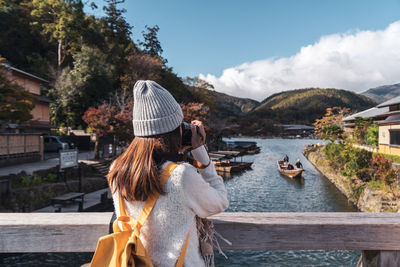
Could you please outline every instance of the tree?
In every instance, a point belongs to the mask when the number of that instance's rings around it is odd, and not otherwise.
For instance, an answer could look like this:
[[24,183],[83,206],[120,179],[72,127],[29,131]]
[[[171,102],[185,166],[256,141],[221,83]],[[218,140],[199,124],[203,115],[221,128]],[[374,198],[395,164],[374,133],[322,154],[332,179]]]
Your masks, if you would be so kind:
[[357,117],[355,119],[355,123],[354,132],[353,134],[355,139],[356,139],[359,144],[365,144],[366,142],[365,137],[366,139],[367,130],[369,127],[369,126],[373,124],[373,122],[372,118],[367,118]]
[[106,55],[108,56],[107,61],[115,67],[117,75],[114,85],[114,89],[119,87],[119,75],[122,75],[126,66],[126,60],[127,56],[133,54],[137,49],[130,36],[132,27],[129,24],[124,17],[125,9],[120,9],[117,5],[123,4],[125,0],[105,0],[109,5],[104,6],[103,9],[106,15],[100,19],[101,29],[104,36],[107,47]]
[[4,59],[0,57],[0,124],[12,123],[16,123],[20,124],[33,118],[30,112],[34,107],[37,100],[31,93],[18,86],[14,84],[10,81],[6,79],[6,70],[1,65]]
[[189,122],[189,123],[194,120],[198,120],[203,122],[204,125],[206,130],[209,130],[207,121],[208,121],[209,112],[209,108],[203,103],[190,102],[186,104],[181,104],[182,110],[184,117],[184,121]]
[[148,32],[142,31],[142,32],[144,40],[143,42],[139,42],[139,43],[143,48],[144,51],[146,55],[153,57],[157,57],[160,58],[166,64],[167,60],[162,58],[161,54],[162,54],[163,50],[157,36],[159,29],[160,29],[158,25],[156,25],[152,27],[150,27],[146,25],[145,27],[147,31]]
[[92,106],[96,106],[104,101],[113,90],[112,82],[113,72],[113,67],[106,63],[106,56],[97,49],[85,46],[83,46],[79,52],[73,54],[74,64],[73,68],[68,67],[63,70],[55,85],[55,89],[52,91],[58,101],[56,117],[58,122],[62,122],[68,119],[70,120],[69,126],[83,126],[82,116],[87,109]]
[[150,57],[141,53],[137,53],[127,57],[127,64],[125,70],[124,68],[124,73],[121,77],[121,88],[126,91],[129,91],[130,95],[136,81],[141,80],[150,80],[159,81],[161,78],[161,72],[163,63],[160,59],[156,58]]
[[79,50],[81,38],[82,29],[85,29],[84,20],[83,3],[79,0],[70,0],[66,1],[60,0],[33,0],[32,3],[33,7],[31,14],[35,20],[32,25],[41,29],[42,35],[50,38],[50,41],[57,41],[57,64],[59,71],[67,55],[75,51]]
[[32,7],[31,1],[25,0],[10,0],[6,1],[0,1],[0,50],[3,56],[16,67],[41,77],[47,77],[48,73],[49,63],[47,57],[48,51],[54,49],[42,37],[39,30],[31,26],[33,19],[30,14]]
[[114,138],[115,143],[119,143],[121,142],[124,144],[131,142],[134,136],[133,134],[132,119],[133,102],[129,102],[123,109],[118,111],[117,107],[111,105],[103,104],[96,108],[90,106],[85,112],[81,119],[87,123],[89,130],[96,134],[95,151],[95,157],[98,158],[99,156],[99,141],[101,137],[112,134]]
[[316,136],[324,140],[328,139],[332,141],[343,138],[343,131],[342,127],[343,123],[343,118],[348,115],[349,109],[347,108],[333,107],[328,109],[327,107],[325,115],[321,119],[317,119],[313,124],[315,128],[314,132]]
[[108,107],[105,103],[97,108],[91,107],[87,109],[82,117],[83,121],[85,121],[90,129],[96,136],[95,146],[94,150],[95,158],[98,159],[99,157],[99,138],[110,134],[115,129],[112,123],[113,117],[115,113],[115,107]]

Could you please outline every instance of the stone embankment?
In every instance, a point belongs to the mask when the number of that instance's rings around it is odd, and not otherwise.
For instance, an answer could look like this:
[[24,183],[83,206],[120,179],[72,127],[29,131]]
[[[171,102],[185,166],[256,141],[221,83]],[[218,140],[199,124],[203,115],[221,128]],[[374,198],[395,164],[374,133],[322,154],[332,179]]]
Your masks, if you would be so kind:
[[384,189],[375,189],[370,187],[368,183],[366,183],[355,177],[350,178],[340,174],[337,170],[331,168],[329,163],[326,159],[320,148],[314,148],[307,148],[302,151],[304,155],[315,167],[318,170],[340,190],[347,198],[353,204],[361,211],[366,212],[396,212],[400,210],[400,196],[397,191],[388,187]]

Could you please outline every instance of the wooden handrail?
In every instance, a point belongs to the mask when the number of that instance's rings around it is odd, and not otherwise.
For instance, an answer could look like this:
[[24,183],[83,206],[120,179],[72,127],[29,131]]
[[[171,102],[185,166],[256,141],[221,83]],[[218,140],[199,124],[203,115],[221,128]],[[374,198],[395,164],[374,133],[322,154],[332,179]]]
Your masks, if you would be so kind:
[[[237,213],[223,213],[210,217],[214,222],[219,233],[233,243],[230,246],[221,241],[224,250],[349,250],[400,250],[400,213],[354,213],[350,212],[342,213],[338,212],[330,213],[247,213],[239,212]],[[0,253],[23,252],[93,252],[96,246],[98,238],[108,233],[110,219],[112,214],[108,212],[104,213],[84,213],[0,213]]]

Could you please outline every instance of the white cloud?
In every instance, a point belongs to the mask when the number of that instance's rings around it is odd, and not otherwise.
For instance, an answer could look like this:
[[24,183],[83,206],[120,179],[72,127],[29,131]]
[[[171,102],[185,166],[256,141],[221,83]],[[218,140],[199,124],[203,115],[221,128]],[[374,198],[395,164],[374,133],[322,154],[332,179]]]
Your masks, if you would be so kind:
[[392,84],[400,82],[400,20],[389,25],[385,30],[377,31],[358,31],[353,33],[337,34],[322,36],[318,42],[301,48],[299,52],[291,57],[281,58],[272,58],[251,62],[247,62],[237,66],[225,69],[220,77],[209,74],[205,75],[200,73],[199,77],[213,84],[216,90],[222,92],[236,96],[262,100],[272,94],[286,90],[313,87],[346,89],[358,92],[362,92],[370,88],[387,84]]

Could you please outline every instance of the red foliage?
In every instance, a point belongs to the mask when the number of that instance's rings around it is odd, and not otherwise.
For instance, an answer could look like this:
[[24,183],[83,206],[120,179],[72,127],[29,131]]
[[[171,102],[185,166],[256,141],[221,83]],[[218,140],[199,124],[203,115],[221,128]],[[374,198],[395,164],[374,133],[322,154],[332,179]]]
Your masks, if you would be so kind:
[[84,120],[97,136],[104,136],[108,134],[113,133],[112,132],[114,128],[112,124],[113,117],[115,112],[115,108],[111,107],[108,107],[105,103],[97,108],[91,107],[89,107],[82,117],[83,121]]
[[130,142],[133,138],[132,117],[133,102],[129,102],[124,108],[125,109],[117,113],[117,109],[113,106],[107,106],[105,103],[97,108],[91,107],[86,111],[82,118],[88,125],[88,127],[92,128],[94,133],[98,136],[104,136],[110,134],[114,134],[117,140]]
[[189,122],[196,120],[202,121],[205,126],[205,129],[208,130],[207,121],[207,120],[209,113],[209,107],[205,105],[203,103],[189,102],[187,105],[181,104],[182,110],[184,117],[184,121]]
[[392,165],[390,161],[386,159],[383,155],[379,154],[374,154],[370,162],[370,168],[374,170],[373,172],[374,174],[373,175],[375,179],[379,179],[389,184],[393,182],[393,179],[395,174],[393,168],[392,170]]

